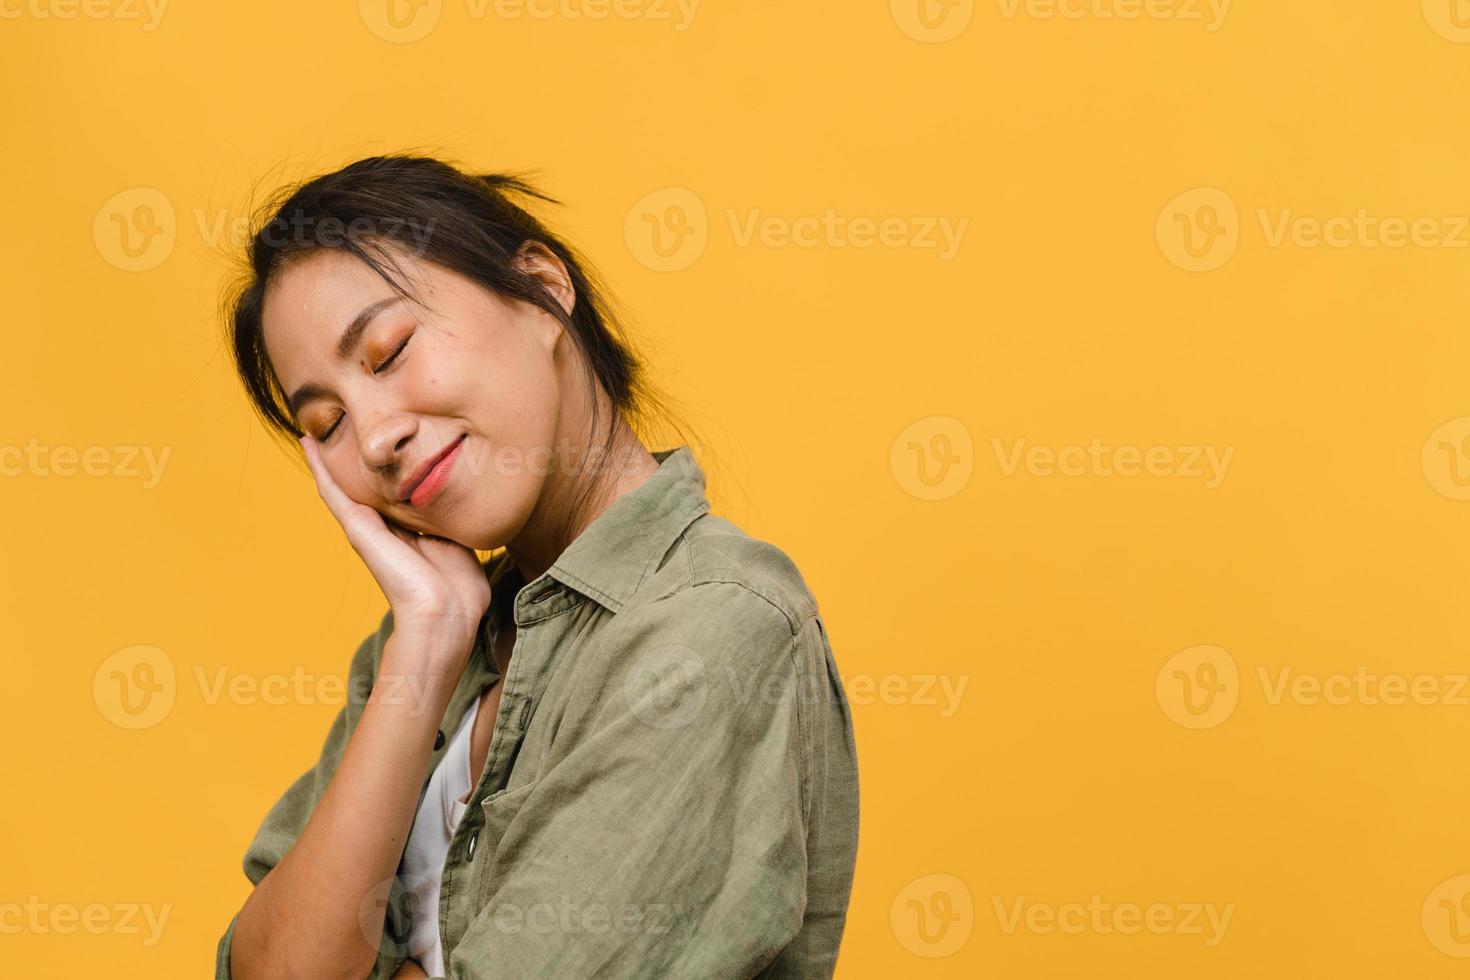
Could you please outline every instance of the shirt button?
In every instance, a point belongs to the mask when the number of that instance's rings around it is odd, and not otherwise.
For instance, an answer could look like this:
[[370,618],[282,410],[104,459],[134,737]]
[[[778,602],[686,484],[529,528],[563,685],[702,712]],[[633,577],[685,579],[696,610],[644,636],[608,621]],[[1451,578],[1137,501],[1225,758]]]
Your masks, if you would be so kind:
[[468,856],[472,858],[475,848],[478,836],[478,832],[476,831],[470,835],[468,846]]
[[442,747],[445,741],[445,737],[444,733],[441,729],[436,732],[436,737],[433,748],[436,750]]

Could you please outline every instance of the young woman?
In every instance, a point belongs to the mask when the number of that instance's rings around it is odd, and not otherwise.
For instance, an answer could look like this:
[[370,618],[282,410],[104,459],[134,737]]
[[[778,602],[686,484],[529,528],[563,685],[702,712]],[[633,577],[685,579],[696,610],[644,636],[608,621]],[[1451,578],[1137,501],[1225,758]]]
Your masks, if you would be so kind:
[[352,658],[347,697],[314,764],[270,809],[245,854],[244,869],[255,888],[218,943],[217,977],[252,978],[830,977],[843,933],[857,844],[858,788],[851,716],[817,605],[788,556],[710,512],[703,473],[687,446],[649,452],[633,428],[650,411],[639,363],[615,330],[607,301],[584,264],[517,201],[544,196],[516,176],[467,174],[436,159],[405,155],[365,159],[289,191],[252,238],[249,273],[227,302],[236,365],[255,408],[273,433],[299,440],[319,494],[384,593],[388,610]]

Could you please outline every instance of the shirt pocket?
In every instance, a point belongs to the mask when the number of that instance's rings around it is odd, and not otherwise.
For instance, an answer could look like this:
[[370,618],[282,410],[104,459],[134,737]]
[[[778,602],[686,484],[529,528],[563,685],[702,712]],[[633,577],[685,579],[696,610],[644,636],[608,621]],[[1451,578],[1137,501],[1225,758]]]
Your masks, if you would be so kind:
[[480,832],[475,858],[479,880],[477,890],[480,908],[488,898],[494,886],[492,871],[497,865],[503,869],[515,855],[501,853],[501,846],[507,831],[526,803],[539,787],[539,780],[487,796],[481,803],[485,823]]

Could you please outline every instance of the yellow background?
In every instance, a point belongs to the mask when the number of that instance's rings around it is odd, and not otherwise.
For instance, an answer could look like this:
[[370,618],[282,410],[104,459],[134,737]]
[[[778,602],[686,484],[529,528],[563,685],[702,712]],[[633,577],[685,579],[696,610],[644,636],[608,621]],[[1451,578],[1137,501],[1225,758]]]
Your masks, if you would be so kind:
[[[240,857],[267,808],[314,758],[338,704],[319,698],[207,697],[199,679],[339,678],[384,603],[298,467],[263,437],[231,372],[215,310],[245,215],[262,192],[372,153],[420,147],[487,170],[531,169],[567,206],[553,215],[627,303],[656,373],[705,433],[717,509],[792,555],[818,598],[853,705],[861,765],[861,849],[838,977],[1463,977],[1470,943],[1467,735],[1465,628],[1467,337],[1470,136],[1461,108],[1470,73],[1470,14],[1437,0],[1357,4],[1236,0],[1221,21],[1195,0],[1072,0],[1073,18],[1005,1],[930,6],[927,28],[914,1],[702,2],[683,31],[673,3],[634,2],[608,18],[507,16],[451,0],[417,10],[434,21],[419,40],[394,38],[382,5],[170,2],[151,30],[143,6],[116,0],[64,20],[64,0],[0,3],[4,314],[0,447],[100,448],[96,474],[63,476],[29,462],[3,479],[5,648],[0,717],[7,753],[0,908],[106,906],[102,929],[0,926],[0,973],[37,978],[207,976],[221,932],[248,892]],[[1231,909],[1224,934],[1007,926],[1014,903],[1058,910],[1098,902]],[[108,702],[112,656],[142,645],[177,671],[158,721],[130,730]],[[1362,672],[1438,682],[1438,703],[1271,697],[1279,678]],[[1131,476],[1006,463],[1017,444],[1060,452],[1096,441],[1110,449],[1172,447],[1176,468]],[[789,224],[831,211],[844,218],[901,219],[887,245],[823,232],[812,246],[739,236],[752,210]],[[1360,229],[1330,247],[1280,220],[1351,218],[1361,212],[1440,230],[1397,248]],[[636,230],[680,219],[704,249],[665,268]],[[136,262],[123,253],[117,220],[145,228],[161,197],[175,221]],[[171,453],[156,485],[126,473],[121,446]],[[1184,464],[1188,446],[1232,453],[1215,487]],[[922,244],[925,221],[969,222],[953,256]],[[122,925],[126,905],[169,910],[158,942]],[[1214,708],[1183,701],[1204,660],[1217,667]],[[1213,250],[1190,259],[1186,227]],[[947,711],[939,679],[963,693]]]

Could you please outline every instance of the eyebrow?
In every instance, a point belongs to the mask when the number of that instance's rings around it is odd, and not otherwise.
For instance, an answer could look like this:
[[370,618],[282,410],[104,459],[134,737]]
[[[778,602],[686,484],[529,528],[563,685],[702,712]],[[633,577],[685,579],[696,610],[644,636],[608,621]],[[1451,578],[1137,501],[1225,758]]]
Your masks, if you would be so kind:
[[[348,325],[339,338],[336,347],[337,360],[346,360],[351,356],[360,342],[362,335],[376,315],[386,308],[400,301],[401,297],[395,295],[387,297],[364,307]],[[300,408],[312,399],[324,396],[328,393],[325,388],[314,383],[307,383],[298,388],[289,396],[288,403],[293,416],[299,416]]]

